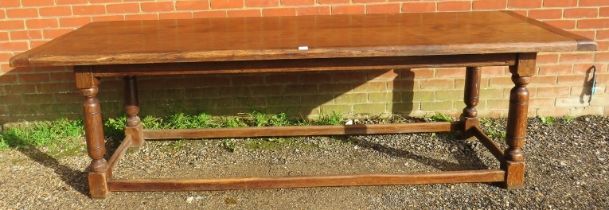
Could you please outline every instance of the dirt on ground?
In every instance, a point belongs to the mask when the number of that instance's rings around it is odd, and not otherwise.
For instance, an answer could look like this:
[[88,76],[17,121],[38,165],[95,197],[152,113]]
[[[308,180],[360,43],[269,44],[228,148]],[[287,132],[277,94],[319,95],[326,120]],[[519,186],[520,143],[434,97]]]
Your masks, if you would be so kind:
[[[456,184],[349,187],[334,187],[287,189],[174,192],[113,192],[107,199],[95,200],[88,197],[84,168],[90,163],[85,153],[77,156],[61,157],[50,156],[42,149],[15,149],[0,152],[0,209],[175,209],[190,208],[215,209],[468,209],[609,209],[609,117],[586,116],[570,120],[560,120],[553,124],[530,118],[525,150],[527,165],[525,188],[508,191],[495,184]],[[117,178],[155,178],[166,177],[199,178],[260,176],[286,176],[373,173],[396,173],[448,171],[452,170],[498,168],[498,163],[477,139],[458,140],[449,134],[426,134],[299,138],[204,140],[149,142],[139,150],[130,150],[117,166],[113,176]],[[501,138],[506,120],[498,119],[484,121],[485,130],[492,136]]]

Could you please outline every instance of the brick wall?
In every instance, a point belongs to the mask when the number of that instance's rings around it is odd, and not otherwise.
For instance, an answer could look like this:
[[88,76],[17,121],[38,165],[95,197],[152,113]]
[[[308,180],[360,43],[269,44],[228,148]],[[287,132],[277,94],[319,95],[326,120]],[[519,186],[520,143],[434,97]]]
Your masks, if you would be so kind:
[[[531,100],[530,115],[558,115],[609,114],[609,94],[607,87],[609,76],[609,0],[343,0],[182,0],[176,1],[150,0],[0,0],[0,123],[11,121],[79,116],[81,97],[76,93],[69,68],[11,69],[8,65],[8,59],[15,54],[34,47],[90,22],[114,20],[227,17],[242,16],[269,16],[318,15],[366,13],[431,12],[496,10],[512,10],[596,40],[599,44],[599,52],[557,53],[543,53],[539,55],[538,76],[534,77],[530,86]],[[464,68],[372,71],[351,73],[346,72],[225,76],[177,77],[171,79],[141,78],[142,113],[160,115],[175,112],[206,112],[216,114],[232,114],[254,110],[273,112],[287,112],[294,116],[300,115],[314,117],[322,113],[337,111],[348,114],[361,113],[407,113],[420,116],[431,112],[458,113],[463,107],[462,96]],[[480,114],[486,116],[504,116],[507,112],[508,94],[512,84],[505,67],[484,68],[482,84],[482,98],[479,106]],[[109,116],[121,113],[120,101],[122,85],[120,80],[104,80],[100,96],[104,110]],[[598,83],[596,93],[589,104],[589,85],[585,82],[592,66],[596,67]]]

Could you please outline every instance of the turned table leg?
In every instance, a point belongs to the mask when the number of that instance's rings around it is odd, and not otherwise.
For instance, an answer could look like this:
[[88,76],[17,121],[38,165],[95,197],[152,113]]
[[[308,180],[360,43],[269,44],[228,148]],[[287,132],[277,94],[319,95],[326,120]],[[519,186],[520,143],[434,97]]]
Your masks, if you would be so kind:
[[104,198],[108,194],[107,177],[106,171],[107,167],[107,163],[104,157],[106,151],[104,138],[103,127],[100,103],[97,97],[99,80],[91,74],[87,72],[76,72],[75,74],[77,87],[81,92],[85,98],[83,105],[84,113],[84,122],[86,139],[88,154],[92,160],[89,167],[88,178],[90,195],[94,198]]
[[125,136],[130,135],[132,139],[132,145],[138,147],[144,144],[143,132],[143,128],[140,119],[138,115],[140,111],[137,90],[138,92],[136,77],[134,76],[128,76],[124,78],[124,82],[125,88],[124,92],[125,96],[125,110],[127,117],[127,124],[125,130]]
[[479,124],[476,107],[479,102],[479,96],[481,76],[481,67],[467,67],[466,72],[465,84],[464,91],[464,102],[466,106],[463,110],[461,118],[463,125],[463,129],[464,137],[468,137],[472,134],[467,134],[470,128],[478,126]]
[[505,188],[519,188],[524,185],[525,163],[524,154],[522,149],[525,143],[529,94],[527,87],[530,77],[535,73],[536,54],[531,54],[519,54],[516,65],[510,66],[510,70],[515,87],[510,91],[510,103],[509,107],[506,140],[508,147],[505,153],[505,160],[501,165],[502,169],[506,171]]

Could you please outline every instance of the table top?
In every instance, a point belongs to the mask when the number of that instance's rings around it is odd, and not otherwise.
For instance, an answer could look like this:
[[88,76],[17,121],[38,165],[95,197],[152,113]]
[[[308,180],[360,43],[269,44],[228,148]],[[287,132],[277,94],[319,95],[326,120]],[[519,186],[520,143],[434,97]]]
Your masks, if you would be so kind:
[[276,17],[259,17],[126,21],[100,22],[91,23],[40,46],[13,57],[9,63],[14,67],[41,66],[62,66],[191,62],[251,60],[301,59],[310,58],[410,56],[472,54],[540,52],[587,50],[596,50],[596,45],[592,40],[507,11],[479,12],[423,13],[403,14],[351,15]]

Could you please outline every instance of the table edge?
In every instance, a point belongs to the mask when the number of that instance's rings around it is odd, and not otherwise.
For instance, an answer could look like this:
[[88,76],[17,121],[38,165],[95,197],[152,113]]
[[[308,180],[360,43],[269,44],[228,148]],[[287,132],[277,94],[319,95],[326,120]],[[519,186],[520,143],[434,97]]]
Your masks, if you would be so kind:
[[[357,48],[343,48],[313,49],[303,52],[296,49],[282,50],[272,50],[244,51],[234,50],[168,53],[140,53],[116,55],[107,55],[105,59],[98,59],[101,55],[89,56],[56,56],[40,57],[33,59],[28,57],[27,52],[13,57],[10,61],[10,67],[40,67],[63,66],[86,66],[101,65],[134,64],[177,63],[223,61],[274,60],[328,58],[365,57],[399,57],[422,56],[453,55],[486,54],[520,53],[555,52],[583,50],[588,50],[589,48],[582,49],[578,43],[573,41],[549,43],[513,43],[509,46],[519,47],[524,50],[515,51],[504,47],[498,47],[495,43],[485,44],[443,45],[433,46],[429,45],[413,46],[396,46]],[[179,56],[179,60],[174,59]]]

